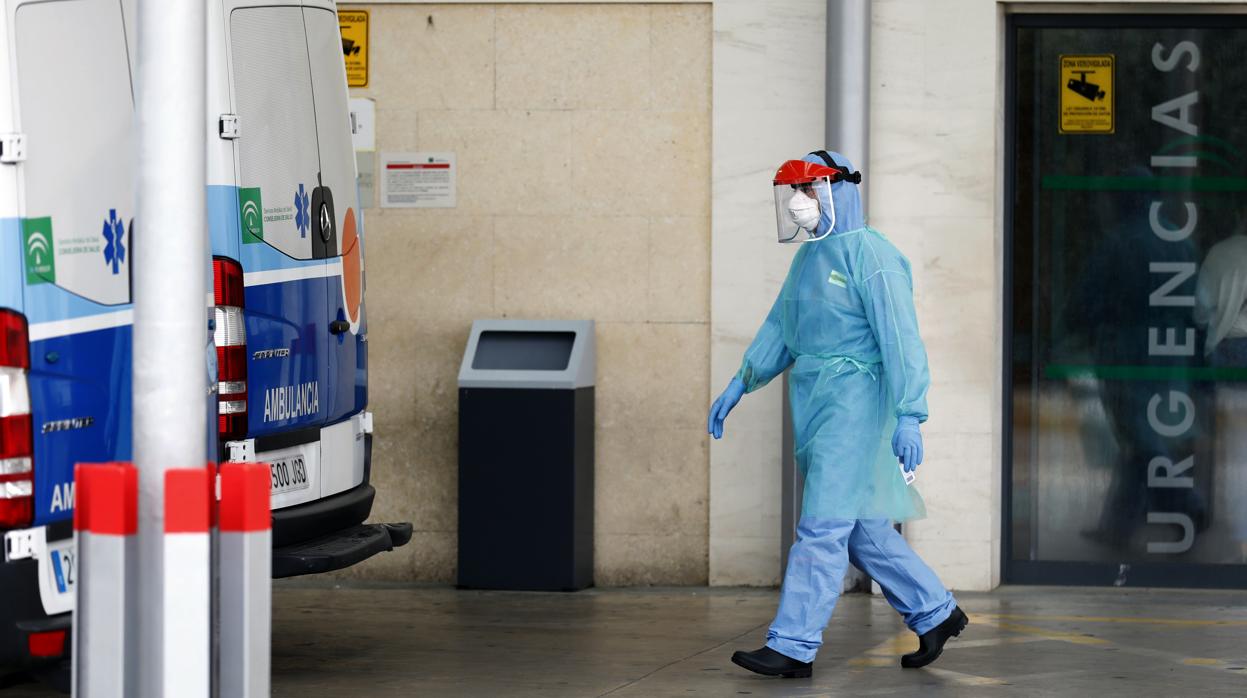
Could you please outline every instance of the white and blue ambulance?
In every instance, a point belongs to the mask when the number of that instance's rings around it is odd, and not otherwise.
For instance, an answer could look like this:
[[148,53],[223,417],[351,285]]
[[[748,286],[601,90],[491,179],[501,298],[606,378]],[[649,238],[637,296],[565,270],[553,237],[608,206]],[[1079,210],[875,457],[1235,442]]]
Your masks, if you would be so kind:
[[[275,577],[336,570],[408,542],[410,524],[366,524],[375,494],[369,483],[372,423],[367,407],[367,325],[364,298],[364,239],[338,18],[330,0],[210,0],[207,27],[208,222],[215,309],[209,312],[216,350],[219,460],[270,462]],[[0,570],[0,668],[55,660],[67,652],[74,583],[72,528],[75,463],[131,460],[131,262],[145,235],[177,235],[179,230],[135,230],[135,0],[0,0],[0,306],[0,529],[5,541]]]

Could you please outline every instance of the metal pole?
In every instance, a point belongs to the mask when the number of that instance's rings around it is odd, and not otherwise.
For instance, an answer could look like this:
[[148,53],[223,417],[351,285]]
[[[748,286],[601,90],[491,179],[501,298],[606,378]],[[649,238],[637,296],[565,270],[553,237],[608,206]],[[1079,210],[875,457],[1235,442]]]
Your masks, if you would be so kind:
[[786,571],[789,554],[796,537],[796,527],[800,516],[803,491],[803,479],[796,468],[793,425],[790,404],[790,394],[788,382],[790,370],[786,370],[782,375],[782,442],[781,525],[781,563],[780,574],[782,579]]
[[167,661],[163,632],[165,596],[163,488],[167,469],[201,467],[208,462],[205,433],[209,387],[205,357],[207,343],[206,174],[206,6],[203,0],[137,0],[137,73],[138,185],[133,290],[134,300],[133,354],[134,454],[139,480],[139,598],[146,600],[139,609],[140,675],[138,695],[144,698],[162,696],[164,667],[176,665]]
[[[825,137],[823,147],[844,154],[864,175],[860,189],[863,213],[868,213],[869,149],[869,111],[871,0],[827,0],[825,119]],[[782,490],[784,499],[781,509],[781,572],[786,569],[788,552],[794,542],[802,495],[802,484],[793,455],[791,414],[786,383],[783,404]],[[859,587],[856,580],[865,578],[853,569],[846,579],[846,589]]]
[[827,0],[826,101],[826,146],[843,154],[864,174],[859,188],[864,213],[868,213],[869,153],[869,115],[871,0]]

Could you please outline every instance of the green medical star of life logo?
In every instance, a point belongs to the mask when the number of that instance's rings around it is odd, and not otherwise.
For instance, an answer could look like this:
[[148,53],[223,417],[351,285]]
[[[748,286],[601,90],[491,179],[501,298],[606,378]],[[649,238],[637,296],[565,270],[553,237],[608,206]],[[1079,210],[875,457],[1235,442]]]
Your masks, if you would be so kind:
[[263,210],[261,198],[261,190],[258,186],[253,188],[239,188],[240,221],[242,232],[242,237],[244,244],[258,243],[263,241]]
[[50,216],[41,218],[23,219],[22,223],[23,235],[23,244],[27,284],[55,283],[55,262],[53,250],[52,222]]

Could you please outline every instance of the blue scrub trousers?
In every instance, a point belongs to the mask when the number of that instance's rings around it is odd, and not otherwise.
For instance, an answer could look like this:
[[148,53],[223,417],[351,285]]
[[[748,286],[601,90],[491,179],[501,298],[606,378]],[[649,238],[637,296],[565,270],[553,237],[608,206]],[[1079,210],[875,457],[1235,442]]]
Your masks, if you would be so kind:
[[950,616],[957,604],[952,595],[887,520],[833,520],[802,517],[798,524],[797,539],[791,549],[777,614],[768,631],[767,647],[801,662],[812,662],[822,642],[822,633],[830,618],[843,587],[843,579],[850,561],[879,584],[889,602],[902,616],[907,626],[919,636],[936,627]]

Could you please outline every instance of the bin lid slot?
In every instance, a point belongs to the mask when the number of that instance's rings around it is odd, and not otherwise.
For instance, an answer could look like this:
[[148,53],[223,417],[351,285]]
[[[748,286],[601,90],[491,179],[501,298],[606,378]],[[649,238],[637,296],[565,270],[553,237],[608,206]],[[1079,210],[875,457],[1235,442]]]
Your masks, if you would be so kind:
[[562,371],[567,369],[575,341],[575,332],[509,331],[482,331],[478,339],[477,350],[472,362],[472,368],[478,370],[525,370]]
[[595,373],[594,321],[496,319],[474,321],[459,372],[459,386],[463,388],[520,388],[575,389],[593,386]]

